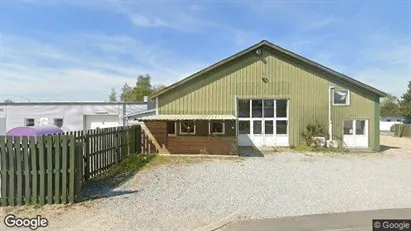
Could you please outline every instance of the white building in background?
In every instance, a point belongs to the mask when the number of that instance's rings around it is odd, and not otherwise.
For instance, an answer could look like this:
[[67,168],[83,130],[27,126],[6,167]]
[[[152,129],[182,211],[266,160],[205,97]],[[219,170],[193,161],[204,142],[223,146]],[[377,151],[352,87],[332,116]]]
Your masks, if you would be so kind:
[[390,129],[392,126],[392,125],[401,123],[404,119],[403,117],[381,117],[380,120],[380,130],[383,131],[390,131]]
[[155,109],[155,103],[145,96],[144,102],[138,103],[108,102],[28,102],[6,103],[0,103],[0,135],[5,135],[11,128],[22,126],[33,126],[53,124],[62,128],[64,132],[101,128],[121,126],[129,124],[126,114],[132,115],[142,113],[149,110]]

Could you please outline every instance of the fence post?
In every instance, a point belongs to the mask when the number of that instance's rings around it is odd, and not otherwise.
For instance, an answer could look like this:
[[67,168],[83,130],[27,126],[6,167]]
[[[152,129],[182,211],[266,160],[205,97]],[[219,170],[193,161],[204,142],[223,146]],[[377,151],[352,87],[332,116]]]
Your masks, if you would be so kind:
[[136,153],[141,153],[141,126],[139,125],[137,125],[136,130]]
[[42,205],[46,204],[45,203],[45,198],[46,194],[45,189],[46,185],[45,184],[46,173],[45,158],[45,140],[44,136],[39,136],[38,139],[39,159],[39,179],[40,183],[39,187],[39,197],[40,195],[39,202]]
[[76,162],[76,148],[75,135],[70,135],[69,140],[69,202],[74,202],[75,196],[75,182]]
[[88,181],[90,177],[90,148],[89,135],[89,131],[87,130],[84,135],[83,140],[84,138],[85,150],[85,158],[84,156],[85,168],[84,181]]
[[7,162],[6,147],[6,143],[5,136],[0,136],[0,154],[1,174],[1,205],[3,206],[7,206],[7,185]]
[[116,131],[115,135],[116,143],[116,155],[115,162],[116,164],[119,163],[120,153],[120,146],[121,144],[119,140],[119,130],[121,129],[117,128]]

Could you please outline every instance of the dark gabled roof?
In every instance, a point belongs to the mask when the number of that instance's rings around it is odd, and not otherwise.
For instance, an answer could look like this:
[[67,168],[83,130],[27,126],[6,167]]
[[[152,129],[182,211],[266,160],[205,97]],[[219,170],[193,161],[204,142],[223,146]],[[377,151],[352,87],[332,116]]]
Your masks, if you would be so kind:
[[310,60],[290,51],[285,49],[265,40],[264,40],[254,45],[231,56],[202,70],[197,72],[192,75],[169,86],[153,94],[152,97],[153,98],[157,97],[169,91],[174,88],[179,86],[189,81],[215,69],[254,50],[263,46],[266,46],[285,55],[286,55],[304,63],[318,70],[323,71],[344,81],[352,84],[360,88],[377,96],[382,97],[387,96],[387,93],[381,91],[375,88],[354,79],[331,69],[320,64]]

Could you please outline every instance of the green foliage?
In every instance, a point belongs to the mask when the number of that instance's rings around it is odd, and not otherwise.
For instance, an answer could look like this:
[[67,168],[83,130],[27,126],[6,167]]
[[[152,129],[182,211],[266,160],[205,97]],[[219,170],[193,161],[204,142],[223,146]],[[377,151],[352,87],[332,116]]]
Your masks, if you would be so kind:
[[411,118],[411,81],[409,81],[408,86],[408,88],[406,92],[402,95],[400,103],[400,113],[403,117],[407,118]]
[[134,101],[133,92],[132,93],[133,88],[131,87],[126,83],[123,86],[121,95],[120,96],[120,100],[124,102],[130,102]]
[[4,103],[14,103],[14,101],[10,99],[6,99],[5,101],[4,99]]
[[117,100],[117,94],[114,88],[113,89],[112,87],[111,92],[109,96],[109,101],[112,102],[116,102]]
[[326,129],[325,126],[317,121],[316,121],[307,125],[305,129],[301,134],[304,140],[305,144],[305,145],[310,146],[314,143],[313,137],[326,137],[327,135]]
[[399,116],[400,114],[400,107],[398,98],[392,95],[389,95],[383,99],[381,103],[381,116],[385,117],[386,116]]
[[126,82],[124,85],[120,96],[120,100],[124,102],[141,102],[144,100],[144,96],[148,96],[166,87],[163,85],[152,85],[151,82],[151,77],[148,73],[144,75],[138,75],[136,83],[134,87],[129,86]]

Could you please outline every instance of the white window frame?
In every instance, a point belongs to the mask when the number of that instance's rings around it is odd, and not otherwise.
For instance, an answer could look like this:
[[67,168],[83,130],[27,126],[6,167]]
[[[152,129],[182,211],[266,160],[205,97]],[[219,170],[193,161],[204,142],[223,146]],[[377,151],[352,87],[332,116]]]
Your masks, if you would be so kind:
[[[350,90],[348,89],[333,89],[332,92],[332,105],[335,106],[349,106],[350,104]],[[334,97],[335,91],[347,91],[346,103],[345,104],[335,103]]]
[[25,118],[24,122],[25,126],[29,126],[30,125],[27,125],[28,120],[33,120],[33,125],[30,126],[36,126],[35,125],[35,119],[33,118]]
[[[225,122],[221,121],[209,121],[208,126],[209,124],[209,135],[224,135],[225,133]],[[211,129],[211,123],[222,123],[222,132],[212,132]]]
[[[238,125],[236,126],[239,126],[239,121],[249,121],[250,123],[250,134],[253,134],[253,126],[251,123],[255,121],[260,121],[273,120],[274,132],[275,135],[279,137],[284,136],[289,136],[290,134],[290,116],[289,118],[290,112],[290,99],[286,98],[239,98],[236,100],[248,100],[250,101],[249,106],[250,104],[250,117],[238,117]],[[252,100],[274,100],[274,117],[264,117],[264,101],[262,106],[263,113],[263,117],[252,117]],[[286,117],[277,117],[277,101],[279,101],[280,100],[286,100],[287,104],[286,113]],[[277,134],[277,121],[287,121],[287,133],[285,134]],[[265,132],[265,126],[266,125],[262,126],[262,134],[266,133]],[[240,134],[238,129],[237,134],[243,135],[245,134]]]
[[194,124],[193,131],[194,129],[193,133],[183,132],[182,131],[182,124],[185,122],[192,122],[190,121],[182,121],[178,124],[180,124],[180,129],[179,133],[183,135],[195,135],[196,133],[196,125],[194,121],[193,122]]
[[167,127],[166,128],[168,137],[173,137],[177,136],[177,122],[173,121],[167,121],[166,123],[166,127],[167,125],[167,123],[172,122],[174,123],[174,134],[169,134],[168,131]]
[[53,123],[56,127],[57,126],[56,121],[57,120],[61,120],[62,122],[62,124],[60,128],[63,127],[64,123],[64,119],[62,118],[54,118]]

